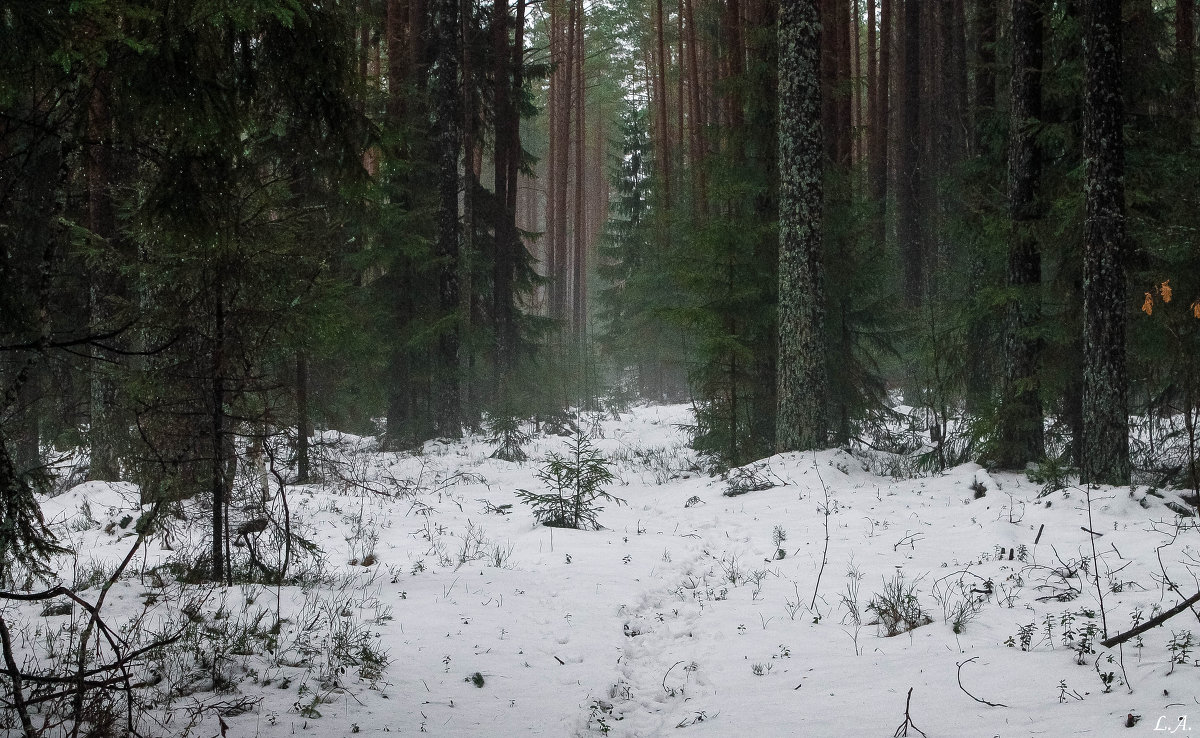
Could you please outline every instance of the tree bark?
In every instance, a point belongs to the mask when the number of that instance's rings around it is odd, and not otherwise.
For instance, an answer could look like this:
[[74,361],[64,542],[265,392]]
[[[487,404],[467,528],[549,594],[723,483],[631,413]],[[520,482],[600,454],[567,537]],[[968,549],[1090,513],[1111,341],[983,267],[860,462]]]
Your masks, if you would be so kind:
[[455,438],[461,435],[459,384],[459,325],[454,316],[459,309],[459,274],[460,240],[458,215],[459,181],[458,166],[462,140],[459,85],[459,67],[461,38],[458,26],[459,0],[435,0],[436,57],[433,81],[434,125],[439,200],[435,252],[439,262],[439,311],[447,321],[438,337],[434,397],[436,431],[440,436]]
[[224,406],[225,398],[224,373],[224,355],[225,320],[222,276],[219,272],[215,278],[213,334],[211,352],[210,398],[211,448],[210,488],[212,505],[211,581],[223,582],[226,572],[225,538],[226,524],[224,518],[225,507],[229,501],[225,499],[225,449]]
[[823,147],[820,66],[819,57],[821,30],[817,0],[800,0],[781,4],[779,12],[779,154],[780,188],[778,403],[776,442],[779,452],[812,449],[822,446],[827,438],[826,371],[821,246]]
[[875,199],[874,184],[878,176],[878,154],[877,133],[879,100],[878,45],[877,0],[867,0],[866,6],[867,18],[866,61],[866,114],[863,118],[867,131],[867,178],[869,197]]
[[[478,145],[479,114],[476,109],[476,66],[472,48],[472,33],[476,24],[471,16],[472,0],[460,0],[459,13],[459,31],[461,80],[459,87],[461,98],[462,144],[462,226],[458,264],[458,301],[460,344],[465,336],[469,347],[475,315],[476,299],[474,279],[474,264],[478,255],[476,241],[477,219],[476,192],[480,185],[480,171],[482,163],[482,147]],[[460,345],[458,353],[458,407],[460,418],[472,425],[478,417],[477,404],[472,368],[475,358],[473,351]],[[505,83],[499,75],[495,81],[496,93]],[[500,203],[505,201],[503,193],[498,191],[497,196]],[[504,208],[498,206],[497,211],[503,212]]]
[[515,100],[520,91],[514,87],[517,60],[509,45],[508,30],[508,0],[494,0],[492,19],[495,97],[494,140],[494,192],[497,203],[493,225],[495,240],[493,262],[492,316],[496,345],[493,370],[494,389],[498,392],[512,360],[511,326],[513,319],[513,270],[516,233],[515,210],[508,206],[517,194],[509,189],[516,186],[511,180],[510,161],[520,153],[513,148],[513,138],[510,128],[518,124],[515,118]]
[[693,200],[696,212],[702,217],[707,213],[707,186],[705,169],[702,164],[704,150],[703,143],[703,130],[705,118],[701,97],[701,76],[697,46],[698,40],[694,16],[694,0],[684,0],[684,9],[686,14],[688,91],[690,100],[689,119],[689,158],[692,169],[695,191]]
[[[888,186],[889,152],[889,111],[891,68],[891,35],[892,23],[891,0],[881,0],[879,25],[877,33],[878,53],[878,67],[876,71],[876,89],[871,104],[871,142],[868,166],[869,189],[874,211],[872,219],[872,235],[876,244],[882,247],[886,240],[886,218]],[[874,0],[870,2],[874,8]]]
[[1179,76],[1179,91],[1176,97],[1178,104],[1178,124],[1181,142],[1185,144],[1190,141],[1195,122],[1194,118],[1196,110],[1195,59],[1194,53],[1195,41],[1195,0],[1176,0],[1175,15],[1175,58]]
[[978,0],[975,4],[975,27],[974,94],[972,144],[972,153],[977,156],[983,154],[986,143],[987,122],[994,113],[996,97],[995,51],[997,14],[996,0]]
[[1125,253],[1123,105],[1121,93],[1122,35],[1120,0],[1091,0],[1085,19],[1085,82],[1083,115],[1086,198],[1084,230],[1084,367],[1081,483],[1127,485],[1130,479],[1125,331],[1126,274]]
[[[969,155],[977,158],[991,155],[991,145],[988,139],[988,131],[995,114],[996,92],[995,53],[997,13],[996,0],[976,0],[974,17],[974,57],[972,61],[973,77],[971,112],[971,129]],[[968,316],[967,335],[966,398],[968,412],[974,413],[982,406],[988,404],[992,388],[992,323],[977,304]],[[979,295],[984,287],[986,278],[985,256],[982,245],[977,242],[972,244],[968,264],[971,295]]]
[[[111,92],[112,75],[109,69],[97,69],[93,81],[94,87],[88,104],[88,136],[90,140],[86,148],[86,175],[88,206],[88,227],[92,234],[106,242],[111,254],[116,249],[118,237],[112,192],[113,180],[113,156],[112,121],[109,100]],[[103,369],[89,372],[89,422],[88,443],[90,454],[88,480],[118,481],[120,476],[117,440],[122,430],[120,421],[112,417],[115,391],[112,380]],[[108,269],[90,273],[89,306],[90,320],[93,332],[102,332],[111,318],[111,309],[104,297],[120,292],[120,276]]]
[[1005,365],[1004,390],[998,431],[1000,450],[998,461],[1005,468],[1021,468],[1045,455],[1042,410],[1039,394],[1039,367],[1040,341],[1034,336],[1040,317],[1041,252],[1033,227],[1039,218],[1038,191],[1041,174],[1041,155],[1036,138],[1042,115],[1043,11],[1042,0],[1014,0],[1012,8],[1012,68],[1011,75],[1008,181],[1008,195],[1011,226],[1008,254],[1007,282],[1010,294],[1005,341]]
[[555,250],[552,259],[550,318],[565,323],[568,318],[567,308],[570,294],[568,247],[568,224],[569,220],[568,201],[571,150],[570,145],[571,119],[573,108],[574,51],[577,7],[580,0],[567,0],[568,10],[566,19],[559,17],[560,25],[565,21],[565,27],[560,29],[559,59],[558,64],[562,67],[558,78],[559,88],[556,98],[558,111],[554,135],[557,141],[554,214],[555,232],[550,246]]
[[586,271],[587,229],[584,205],[585,186],[587,169],[585,158],[586,124],[585,116],[584,41],[584,3],[580,0],[576,19],[575,46],[573,50],[576,60],[574,65],[575,77],[575,178],[573,226],[572,293],[572,331],[577,346],[582,350],[584,341],[586,312],[584,283]]
[[296,357],[296,394],[297,416],[297,444],[296,448],[297,466],[297,482],[302,484],[309,482],[310,470],[309,439],[312,431],[309,413],[308,390],[308,374],[307,357],[303,351],[298,351]]
[[906,307],[915,308],[922,304],[926,287],[925,254],[919,208],[923,181],[921,155],[921,102],[922,98],[920,65],[921,37],[921,7],[918,0],[903,0],[902,37],[903,43],[902,88],[899,155],[897,165],[897,236],[903,267],[903,294]]
[[663,0],[655,0],[654,11],[654,24],[656,55],[656,65],[654,70],[656,91],[656,115],[659,140],[655,142],[657,165],[656,178],[661,189],[661,207],[670,208],[671,198],[670,134],[668,124],[668,111],[666,69],[668,64],[664,37],[666,20],[664,12]]

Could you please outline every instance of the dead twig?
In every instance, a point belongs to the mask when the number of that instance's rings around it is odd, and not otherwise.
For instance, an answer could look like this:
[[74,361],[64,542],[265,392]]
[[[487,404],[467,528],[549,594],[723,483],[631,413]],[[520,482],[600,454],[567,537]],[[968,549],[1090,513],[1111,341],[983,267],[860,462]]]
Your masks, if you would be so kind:
[[674,696],[675,690],[667,687],[666,682],[667,678],[673,669],[677,666],[684,663],[684,661],[678,661],[670,667],[664,675],[662,682],[662,685],[666,694]]
[[908,730],[910,727],[925,738],[929,738],[924,732],[915,725],[911,719],[910,711],[911,695],[914,688],[910,687],[907,695],[904,721],[898,727],[895,732],[893,738],[900,738],[908,735]]
[[992,707],[1009,707],[1000,703],[995,703],[977,697],[968,691],[963,685],[961,679],[961,672],[963,665],[976,661],[979,657],[972,657],[956,664],[958,669],[957,678],[959,688],[970,697],[977,702]]
[[824,524],[824,546],[821,565],[819,569],[809,610],[815,612],[815,602],[817,598],[821,579],[828,560],[828,553],[830,537],[829,530],[829,518],[831,514],[830,503],[830,493],[820,473],[815,450],[813,454],[814,470],[822,487],[824,495],[824,504],[818,510],[823,514]]

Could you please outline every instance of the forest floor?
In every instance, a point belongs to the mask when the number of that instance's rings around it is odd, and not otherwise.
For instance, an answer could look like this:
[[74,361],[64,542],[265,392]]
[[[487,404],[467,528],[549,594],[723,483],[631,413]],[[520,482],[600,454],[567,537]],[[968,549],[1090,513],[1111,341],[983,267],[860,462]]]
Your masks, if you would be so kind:
[[[907,704],[911,736],[1133,735],[1200,725],[1200,625],[1189,611],[1111,651],[1099,646],[1105,626],[1112,636],[1195,593],[1200,572],[1200,528],[1165,505],[1179,498],[1142,487],[1093,489],[1090,524],[1086,493],[1075,486],[1047,493],[1021,474],[992,474],[970,464],[921,478],[880,476],[880,460],[836,450],[771,457],[724,478],[703,473],[682,427],[694,421],[687,406],[651,406],[585,425],[619,477],[608,490],[626,502],[600,511],[601,531],[540,527],[514,492],[541,489],[536,473],[549,451],[563,451],[568,439],[538,434],[525,447],[530,460],[516,464],[489,458],[496,445],[483,436],[427,444],[420,455],[378,452],[370,439],[325,434],[319,484],[291,487],[288,496],[294,529],[321,548],[295,557],[304,585],[181,586],[171,580],[169,564],[202,544],[203,518],[146,541],[105,604],[105,618],[135,643],[193,621],[198,627],[144,667],[154,676],[159,713],[148,733],[242,736],[427,734],[442,736],[902,736]],[[136,489],[89,482],[43,502],[45,515],[75,551],[59,568],[89,599],[136,539],[129,520],[140,514]],[[10,611],[22,650],[54,650],[53,636],[67,638],[70,611],[55,616],[31,605]],[[919,626],[888,637],[889,610]],[[731,478],[765,488],[730,497]]]

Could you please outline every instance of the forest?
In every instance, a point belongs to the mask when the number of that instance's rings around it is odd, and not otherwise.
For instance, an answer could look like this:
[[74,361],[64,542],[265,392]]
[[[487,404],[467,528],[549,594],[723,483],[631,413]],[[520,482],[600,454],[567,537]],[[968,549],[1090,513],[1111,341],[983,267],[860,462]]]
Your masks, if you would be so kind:
[[[1059,577],[1104,602],[1093,514],[1092,490],[1109,490],[1175,517],[1175,540],[1194,540],[1200,484],[1200,135],[1193,0],[0,0],[0,685],[1,727],[26,736],[185,734],[249,712],[251,703],[196,699],[186,731],[145,707],[193,694],[226,695],[214,660],[205,686],[150,699],[155,684],[131,673],[187,638],[221,591],[257,586],[275,600],[274,628],[246,653],[280,655],[282,592],[339,591],[320,563],[349,544],[356,572],[375,563],[381,530],[357,521],[322,544],[322,517],[381,497],[379,520],[424,518],[425,559],[410,551],[390,580],[424,573],[441,534],[456,540],[441,569],[507,555],[472,519],[429,522],[486,487],[485,513],[502,519],[530,504],[535,527],[593,529],[631,500],[631,473],[683,489],[702,477],[727,497],[799,486],[813,545],[825,544],[789,615],[821,624],[821,575],[830,559],[830,521],[846,491],[822,475],[870,470],[877,478],[1005,491],[1012,525],[1014,484],[1087,499],[1088,553],[1051,565]],[[109,591],[146,592],[150,562],[180,588],[168,616],[141,609],[138,638],[117,633],[100,613]],[[658,735],[606,695],[560,733]],[[38,646],[48,600],[74,614],[58,645]],[[80,555],[102,531],[117,552],[95,562],[89,600]],[[1165,564],[1145,576],[1173,597],[1197,601]],[[713,714],[683,710],[666,727],[701,727]],[[603,444],[634,427],[647,448]],[[783,518],[765,554],[786,553]],[[510,479],[486,466],[504,461],[528,471]],[[1185,549],[1183,581],[1197,576],[1195,548]],[[623,523],[640,538],[646,521],[628,509]],[[293,717],[320,717],[301,692]],[[99,499],[129,514],[98,515]],[[515,485],[547,485],[554,499]]]

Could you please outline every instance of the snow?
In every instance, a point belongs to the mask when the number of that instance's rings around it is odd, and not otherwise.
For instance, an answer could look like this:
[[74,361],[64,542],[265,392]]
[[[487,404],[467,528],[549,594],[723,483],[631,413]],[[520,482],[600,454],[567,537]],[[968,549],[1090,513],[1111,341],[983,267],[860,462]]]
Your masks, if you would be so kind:
[[[304,560],[318,586],[238,586],[210,591],[200,609],[234,627],[286,618],[274,651],[253,649],[223,667],[236,692],[262,700],[245,713],[226,717],[230,735],[488,735],[891,736],[902,722],[910,687],[912,723],[931,736],[1124,735],[1127,714],[1142,716],[1136,731],[1200,724],[1200,664],[1193,653],[1174,666],[1167,642],[1199,626],[1188,612],[1111,652],[1098,646],[1079,663],[1063,631],[1102,625],[1095,581],[1069,573],[1092,556],[1085,491],[1072,487],[1047,494],[1023,476],[963,465],[926,478],[897,479],[872,475],[866,462],[843,450],[778,455],[752,465],[754,475],[774,486],[727,498],[725,480],[702,473],[681,427],[694,422],[687,406],[648,406],[593,425],[620,481],[608,490],[627,504],[605,506],[599,532],[538,527],[514,490],[540,488],[535,473],[548,452],[564,450],[566,438],[538,436],[525,447],[531,459],[516,464],[488,458],[495,445],[482,436],[427,444],[419,456],[380,452],[372,439],[325,433],[326,483],[292,487],[288,497],[299,531],[322,547],[322,560]],[[1142,488],[1092,489],[1092,515],[1109,635],[1128,629],[1134,609],[1169,608],[1198,587],[1200,531]],[[127,553],[141,508],[132,486],[86,483],[43,503],[44,515],[76,550],[62,571],[86,558],[115,564]],[[932,623],[885,638],[866,605],[898,573],[912,584]],[[201,543],[204,515],[194,527],[175,526],[170,541],[157,536],[135,560],[143,572]],[[322,673],[329,651],[348,641],[390,658],[387,669]],[[116,587],[104,614],[117,623],[138,618],[149,583],[135,573]],[[948,605],[978,597],[980,611],[956,634],[935,594]],[[199,735],[218,734],[217,715],[207,712],[192,729]],[[861,625],[855,626],[846,601],[857,578]],[[1165,592],[1156,547],[1164,566],[1181,593]],[[780,559],[772,537],[777,525],[786,534]],[[1115,672],[1112,690],[1106,693],[1099,672]],[[1020,628],[1030,624],[1028,650],[1020,649]],[[1122,654],[1130,690],[1117,663]]]

